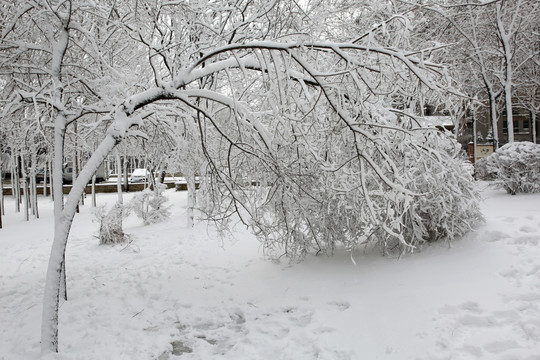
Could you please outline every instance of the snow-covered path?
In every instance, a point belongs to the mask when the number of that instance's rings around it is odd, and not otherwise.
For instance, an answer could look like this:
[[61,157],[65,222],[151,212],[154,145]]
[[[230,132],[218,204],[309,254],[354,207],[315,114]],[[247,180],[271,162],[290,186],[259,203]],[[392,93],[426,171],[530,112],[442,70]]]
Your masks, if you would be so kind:
[[[540,359],[540,195],[507,195],[502,191],[484,190],[486,223],[450,248],[444,244],[435,244],[418,253],[395,259],[360,251],[354,254],[339,252],[332,256],[310,257],[300,264],[277,263],[263,258],[257,241],[239,225],[231,238],[220,239],[201,222],[193,230],[185,227],[186,194],[168,190],[173,215],[170,221],[145,227],[133,216],[126,220],[125,231],[131,235],[132,243],[128,246],[104,247],[93,237],[98,231],[89,205],[83,206],[75,221],[67,251],[68,301],[62,304],[60,315],[60,359],[251,359],[527,359]],[[46,200],[40,203],[41,219],[24,222],[20,214],[7,214],[0,235],[0,359],[38,359],[43,280],[52,236],[52,205]],[[115,194],[104,194],[97,199],[99,203],[115,201]],[[10,198],[6,200],[8,213],[14,208]]]

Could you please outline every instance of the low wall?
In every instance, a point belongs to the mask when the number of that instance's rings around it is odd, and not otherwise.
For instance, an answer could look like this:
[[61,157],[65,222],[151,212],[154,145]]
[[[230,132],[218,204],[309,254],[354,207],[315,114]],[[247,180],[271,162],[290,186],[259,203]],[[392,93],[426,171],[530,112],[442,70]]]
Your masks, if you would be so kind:
[[[104,184],[96,184],[95,189],[96,193],[113,193],[117,191],[117,183],[106,183]],[[128,184],[127,190],[125,189],[122,183],[122,191],[126,192],[137,191],[142,191],[145,187],[145,183],[137,183],[133,184]],[[6,187],[2,189],[4,195],[12,195],[12,187]],[[67,194],[70,192],[72,185],[63,185],[63,193]],[[37,195],[43,195],[43,186],[37,185]],[[168,189],[175,187],[175,182],[164,182]],[[91,194],[92,190],[91,185],[87,185],[85,190],[86,194]],[[185,187],[181,186],[176,188],[176,190],[187,190],[187,184]],[[24,194],[24,190],[21,186],[21,194]],[[48,189],[47,189],[49,194],[49,187]]]

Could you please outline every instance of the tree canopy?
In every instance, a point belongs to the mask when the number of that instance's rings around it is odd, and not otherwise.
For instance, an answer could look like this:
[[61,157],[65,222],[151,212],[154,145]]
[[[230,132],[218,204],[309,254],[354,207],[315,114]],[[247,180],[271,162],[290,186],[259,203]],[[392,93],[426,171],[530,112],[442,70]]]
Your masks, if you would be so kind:
[[[471,177],[462,171],[459,145],[451,135],[422,127],[420,119],[428,102],[444,110],[461,111],[464,100],[471,100],[471,81],[496,105],[504,88],[506,107],[511,100],[518,70],[538,66],[538,48],[523,63],[514,64],[516,33],[537,26],[532,20],[515,25],[521,10],[538,13],[537,3],[521,0],[515,9],[503,1],[456,3],[452,2],[392,1],[383,2],[247,0],[185,1],[147,0],[90,2],[86,1],[10,0],[1,5],[0,71],[3,90],[2,134],[9,128],[12,139],[32,144],[21,132],[31,133],[34,144],[40,140],[54,166],[55,235],[45,289],[42,344],[44,351],[58,351],[58,298],[66,296],[61,281],[65,274],[65,250],[71,224],[84,187],[113,148],[131,137],[157,142],[164,140],[159,135],[173,130],[174,148],[196,147],[193,160],[183,166],[199,167],[206,201],[200,205],[206,217],[224,225],[237,216],[263,241],[267,250],[299,259],[310,252],[331,252],[336,247],[380,246],[385,253],[415,251],[425,242],[440,239],[449,241],[465,233],[481,219]],[[62,191],[62,168],[69,145],[86,150],[86,161],[64,202]],[[481,34],[469,34],[460,26],[466,21],[479,19],[492,28],[472,27],[499,40],[497,54],[479,43]],[[497,61],[502,66],[497,78],[486,76]],[[480,76],[458,76],[464,69]],[[452,49],[460,48],[461,58]]]

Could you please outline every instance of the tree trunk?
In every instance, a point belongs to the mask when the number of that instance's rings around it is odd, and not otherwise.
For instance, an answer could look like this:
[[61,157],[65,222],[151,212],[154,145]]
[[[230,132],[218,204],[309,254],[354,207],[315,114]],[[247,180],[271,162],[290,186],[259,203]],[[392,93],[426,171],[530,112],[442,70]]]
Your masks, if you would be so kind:
[[490,109],[490,113],[492,132],[494,146],[494,150],[497,150],[499,148],[498,127],[498,121],[496,107],[496,100],[494,94],[490,91],[489,97]]
[[44,198],[47,197],[47,187],[48,183],[47,179],[48,173],[48,161],[45,161],[44,168],[44,172],[43,189],[43,194]]
[[[127,192],[129,192],[129,188],[128,169],[128,160],[127,156],[124,155],[123,168],[123,173],[124,179],[123,177],[124,183],[124,190]],[[121,172],[122,166],[121,168],[120,163],[118,163],[119,172],[120,170]]]
[[507,118],[508,136],[508,143],[513,143],[514,141],[514,129],[513,125],[512,100],[512,93],[511,95],[512,89],[511,85],[508,81],[509,81],[507,78],[507,83],[505,85],[505,102]]
[[26,170],[26,164],[24,160],[24,156],[22,154],[21,156],[21,167],[23,182],[22,187],[23,185],[24,205],[24,215],[25,221],[29,221],[29,206],[30,202],[29,195],[28,176]]
[[66,269],[65,260],[65,250],[64,252],[62,262],[61,270],[60,283],[60,290],[59,288],[60,297],[66,301],[68,300],[67,291],[67,287],[66,272],[65,267]]
[[54,187],[53,168],[53,164],[52,160],[49,160],[49,179],[50,183],[49,188],[49,192],[51,196],[53,201],[54,201]]
[[188,191],[188,196],[187,219],[187,227],[191,229],[194,225],[194,209],[196,201],[196,187],[195,174],[191,172],[186,178],[187,185]]
[[532,136],[532,142],[536,144],[537,140],[536,129],[536,113],[533,109],[533,111],[531,111],[531,122],[532,122],[531,126]]
[[[71,180],[71,184],[72,184],[76,181],[77,175],[76,171],[77,163],[77,150],[75,149],[73,153],[72,164]],[[77,204],[76,211],[76,213],[79,213],[80,209],[79,208],[80,200]]]
[[5,215],[4,208],[4,201],[3,186],[3,182],[4,178],[2,170],[3,168],[3,163],[0,155],[0,230],[2,227],[2,216]]
[[476,115],[473,109],[473,164],[476,164],[477,158],[477,124]]
[[[96,186],[96,175],[95,173],[92,177],[91,190],[92,203],[92,207],[96,207],[97,206],[96,193],[95,184]],[[93,152],[95,152],[95,143],[93,146]]]
[[[505,105],[507,117],[508,135],[508,143],[514,143],[514,136],[512,104],[513,71],[512,60],[513,54],[511,44],[510,45],[513,30],[511,24],[507,32],[505,29],[501,14],[503,5],[501,3],[497,3],[496,5],[498,36],[501,43],[504,56],[504,60],[505,76],[504,81]],[[512,24],[515,17],[519,12],[520,2],[518,2],[515,14],[512,18]]]
[[13,163],[13,168],[12,175],[13,173],[12,184],[12,193],[15,199],[16,208],[16,212],[20,212],[21,197],[20,186],[20,179],[19,175],[20,167],[19,168],[18,154],[16,157],[14,154]]
[[2,145],[1,143],[0,146],[0,230],[2,227],[2,215],[4,215],[4,204],[3,185],[3,177],[4,179],[3,170],[3,164],[2,157],[1,155],[3,151],[1,147]]
[[127,173],[122,174],[121,159],[119,152],[116,152],[116,158],[117,166],[119,170],[119,172],[117,180],[117,191],[118,199],[117,201],[119,204],[123,204],[122,187],[122,176],[123,176],[127,178]]
[[96,179],[95,173],[92,177],[91,190],[92,203],[92,207],[96,207],[96,193],[95,189]]
[[38,200],[37,193],[36,169],[37,160],[37,156],[35,152],[32,152],[31,157],[30,177],[31,195],[32,204],[31,202],[32,211],[32,215],[33,214],[35,218],[39,218]]
[[3,186],[3,181],[2,166],[2,162],[0,158],[0,229],[2,229],[2,217],[4,214],[4,205]]
[[55,219],[54,239],[49,260],[45,283],[43,306],[41,336],[41,345],[42,353],[51,352],[58,352],[58,315],[59,301],[62,287],[66,288],[66,284],[62,285],[62,281],[66,278],[64,259],[67,240],[73,217],[76,209],[74,209],[73,214],[65,214],[63,200],[63,184],[62,180],[64,148],[65,128],[66,124],[65,117],[59,113],[55,121],[54,146],[53,175],[54,215]]
[[58,313],[60,296],[64,296],[61,291],[65,277],[65,252],[69,233],[73,220],[78,202],[84,190],[86,184],[97,170],[107,155],[115,145],[115,140],[111,135],[107,135],[81,172],[71,189],[64,208],[62,198],[62,184],[60,180],[62,175],[63,137],[63,129],[55,128],[55,151],[54,172],[55,182],[54,186],[55,204],[55,225],[54,238],[49,261],[45,283],[43,306],[41,334],[41,344],[42,354],[53,352],[58,352]]
[[[72,180],[72,184],[78,176],[81,168],[81,161],[80,152],[78,148],[78,125],[76,120],[73,125],[74,125],[74,149],[75,147],[74,154],[73,169]],[[81,196],[80,201],[80,205],[84,205],[85,192],[84,190]],[[79,205],[77,208],[77,214],[79,211]]]
[[15,174],[16,169],[15,165],[14,154],[12,153],[10,158],[11,166],[10,181],[12,188],[12,193],[11,195],[14,199],[15,197]]

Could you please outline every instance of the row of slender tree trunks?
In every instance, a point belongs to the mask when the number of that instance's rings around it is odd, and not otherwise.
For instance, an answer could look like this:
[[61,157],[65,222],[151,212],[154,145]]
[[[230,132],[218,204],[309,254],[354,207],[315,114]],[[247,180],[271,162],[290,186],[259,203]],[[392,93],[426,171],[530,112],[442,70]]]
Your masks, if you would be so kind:
[[[33,154],[27,158],[26,156],[12,154],[10,161],[10,183],[12,191],[12,197],[16,198],[15,205],[15,211],[19,212],[23,211],[25,220],[29,220],[31,215],[36,218],[39,218],[39,213],[36,171],[37,156]],[[43,186],[43,196],[51,196],[52,182],[47,183],[48,171],[51,163],[47,163],[44,169],[44,174],[45,178]],[[4,193],[3,195],[5,177],[0,178],[0,198],[1,214],[5,216]],[[5,167],[4,164],[0,164],[0,168],[4,174]]]
[[[31,217],[39,218],[39,214],[37,170],[37,154],[34,153],[29,156],[17,154],[11,154],[9,164],[0,163],[0,171],[2,175],[0,178],[0,228],[2,228],[2,218],[6,213],[4,200],[5,176],[9,170],[9,184],[11,188],[11,195],[15,200],[15,212],[19,213],[23,212],[25,220],[29,221]],[[118,177],[119,182],[124,185],[124,189],[129,189],[128,169],[140,165],[133,157],[121,157],[120,153],[115,157],[114,170]],[[54,201],[52,169],[52,161],[49,160],[44,163],[43,170],[43,178],[42,193],[44,198],[50,198]],[[77,151],[74,150],[72,159],[73,167],[73,179],[76,179],[80,169],[82,168],[81,157]],[[97,205],[95,188],[96,180],[96,176],[94,175],[91,182],[91,204],[93,208]],[[84,205],[86,193],[81,196],[80,204]]]

